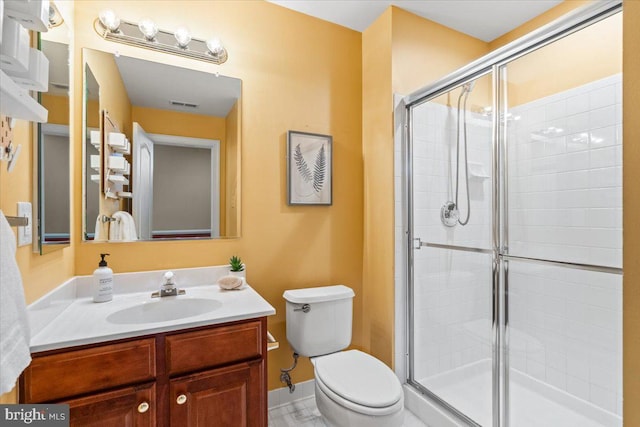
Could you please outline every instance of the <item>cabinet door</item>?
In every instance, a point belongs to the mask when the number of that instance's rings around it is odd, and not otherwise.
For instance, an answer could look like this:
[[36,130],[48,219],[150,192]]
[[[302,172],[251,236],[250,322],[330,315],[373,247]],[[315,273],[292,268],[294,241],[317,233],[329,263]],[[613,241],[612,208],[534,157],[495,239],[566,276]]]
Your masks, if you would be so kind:
[[191,427],[267,427],[266,391],[264,376],[264,360],[237,364],[232,366],[174,379],[170,383],[170,414],[172,427],[184,426]]
[[129,387],[109,392],[95,394],[85,397],[63,402],[70,405],[70,427],[86,426],[97,427],[156,427],[156,411],[155,406],[156,402],[155,383],[133,387]]

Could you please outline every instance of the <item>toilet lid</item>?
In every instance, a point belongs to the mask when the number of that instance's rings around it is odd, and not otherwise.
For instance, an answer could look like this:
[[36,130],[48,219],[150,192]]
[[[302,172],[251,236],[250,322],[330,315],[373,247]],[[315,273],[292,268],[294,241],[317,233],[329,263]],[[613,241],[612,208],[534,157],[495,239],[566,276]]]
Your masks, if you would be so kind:
[[368,407],[381,408],[393,405],[402,398],[402,390],[400,382],[393,372],[384,363],[373,357],[357,350],[350,350],[314,358],[315,374],[332,392],[348,401]]

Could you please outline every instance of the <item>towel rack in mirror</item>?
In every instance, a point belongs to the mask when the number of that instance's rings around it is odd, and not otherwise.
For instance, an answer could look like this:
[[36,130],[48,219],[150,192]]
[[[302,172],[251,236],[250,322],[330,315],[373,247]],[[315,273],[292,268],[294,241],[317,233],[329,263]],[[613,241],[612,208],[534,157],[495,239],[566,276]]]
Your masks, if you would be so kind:
[[26,217],[6,216],[6,218],[8,222],[11,227],[24,227],[28,226],[28,218]]

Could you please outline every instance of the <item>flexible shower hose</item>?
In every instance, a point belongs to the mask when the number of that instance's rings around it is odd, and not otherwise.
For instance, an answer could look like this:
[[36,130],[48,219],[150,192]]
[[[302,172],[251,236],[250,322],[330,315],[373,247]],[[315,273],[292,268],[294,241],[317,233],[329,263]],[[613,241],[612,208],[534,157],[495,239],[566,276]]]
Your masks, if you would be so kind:
[[466,107],[468,96],[471,90],[464,85],[463,90],[458,99],[457,118],[456,154],[456,178],[455,201],[455,206],[458,207],[459,183],[460,147],[460,103],[463,96],[464,96],[463,109],[463,138],[464,146],[465,168],[466,196],[467,200],[467,214],[464,221],[458,219],[458,223],[464,226],[469,222],[471,207],[470,203],[469,186],[468,155],[467,132]]

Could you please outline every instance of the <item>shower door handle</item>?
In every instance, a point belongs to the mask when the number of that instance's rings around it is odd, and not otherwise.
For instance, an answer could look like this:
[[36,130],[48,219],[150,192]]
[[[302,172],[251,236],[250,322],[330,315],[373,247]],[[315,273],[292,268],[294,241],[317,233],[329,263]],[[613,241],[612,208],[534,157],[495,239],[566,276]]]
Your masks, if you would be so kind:
[[421,238],[417,237],[419,238],[413,238],[414,244],[414,249],[420,250],[423,245],[421,239]]

